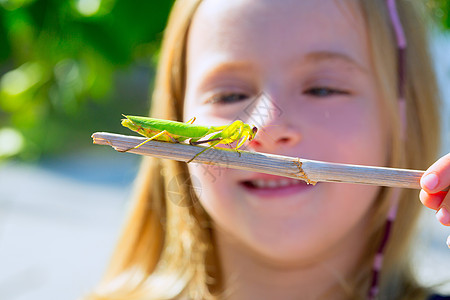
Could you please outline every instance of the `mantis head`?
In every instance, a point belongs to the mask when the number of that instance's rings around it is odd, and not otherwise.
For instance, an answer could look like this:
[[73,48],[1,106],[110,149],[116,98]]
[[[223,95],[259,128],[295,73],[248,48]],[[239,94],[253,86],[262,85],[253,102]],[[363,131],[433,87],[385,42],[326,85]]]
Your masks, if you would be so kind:
[[253,125],[251,132],[249,135],[249,141],[251,141],[255,136],[258,130],[256,126]]

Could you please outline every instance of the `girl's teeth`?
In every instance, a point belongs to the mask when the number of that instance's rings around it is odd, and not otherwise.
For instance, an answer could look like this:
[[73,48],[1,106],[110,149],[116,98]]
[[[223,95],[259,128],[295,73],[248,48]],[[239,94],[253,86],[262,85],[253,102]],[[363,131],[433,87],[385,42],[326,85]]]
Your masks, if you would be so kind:
[[267,186],[270,188],[274,188],[278,186],[278,183],[274,181],[270,180],[268,181],[267,182]]
[[266,187],[265,181],[261,179],[259,179],[253,182],[256,187],[261,188]]
[[279,181],[279,185],[282,186],[288,186],[290,183],[291,182],[287,179],[283,179]]
[[255,187],[260,188],[276,188],[290,186],[300,184],[299,180],[290,179],[270,180],[258,179],[253,181],[252,182],[252,183]]

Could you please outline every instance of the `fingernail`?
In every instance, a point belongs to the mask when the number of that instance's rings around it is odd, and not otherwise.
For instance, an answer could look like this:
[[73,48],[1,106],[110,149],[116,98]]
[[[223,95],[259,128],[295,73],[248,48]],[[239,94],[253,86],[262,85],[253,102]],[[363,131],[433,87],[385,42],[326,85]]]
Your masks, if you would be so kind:
[[436,218],[444,225],[450,225],[450,214],[445,207],[441,207],[437,212],[436,214]]
[[439,181],[439,179],[437,175],[433,173],[431,173],[422,178],[421,182],[422,186],[426,187],[427,189],[432,190],[438,185]]
[[447,241],[447,245],[450,249],[450,236],[448,236]]

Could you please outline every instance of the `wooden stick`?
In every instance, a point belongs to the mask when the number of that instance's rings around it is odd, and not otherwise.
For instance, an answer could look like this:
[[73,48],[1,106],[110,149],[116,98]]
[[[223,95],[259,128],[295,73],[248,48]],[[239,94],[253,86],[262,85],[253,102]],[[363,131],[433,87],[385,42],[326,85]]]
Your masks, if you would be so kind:
[[[378,167],[332,163],[271,154],[243,151],[239,150],[211,148],[194,159],[191,163],[199,163],[263,173],[303,180],[311,184],[318,182],[335,182],[365,184],[393,187],[420,189],[420,179],[424,171]],[[109,145],[118,151],[124,151],[128,149],[130,153],[187,162],[200,152],[204,147],[180,143],[172,143],[156,141],[150,141],[136,149],[129,149],[146,140],[146,138],[101,132],[92,134],[94,144]]]

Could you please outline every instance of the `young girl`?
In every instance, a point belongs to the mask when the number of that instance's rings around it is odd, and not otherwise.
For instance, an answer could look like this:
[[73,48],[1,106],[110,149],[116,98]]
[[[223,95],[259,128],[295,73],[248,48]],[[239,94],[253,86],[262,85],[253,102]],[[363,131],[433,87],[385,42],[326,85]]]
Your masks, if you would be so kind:
[[[247,150],[333,162],[417,169],[426,169],[435,160],[439,134],[437,90],[427,50],[424,26],[413,1],[397,1],[367,0],[180,0],[175,3],[165,35],[153,99],[152,117],[185,121],[196,116],[196,124],[225,125],[238,118],[249,124],[263,118],[255,139],[246,145]],[[86,299],[347,299],[431,299],[431,292],[417,284],[410,271],[407,252],[421,206],[416,190],[403,190],[372,186],[334,183],[308,184],[275,176],[166,160],[146,159],[143,163],[132,208],[105,277],[94,293]],[[432,165],[422,179],[420,197],[425,205],[438,211],[437,216],[444,225],[450,225],[450,195],[442,190],[450,184],[450,154]]]

